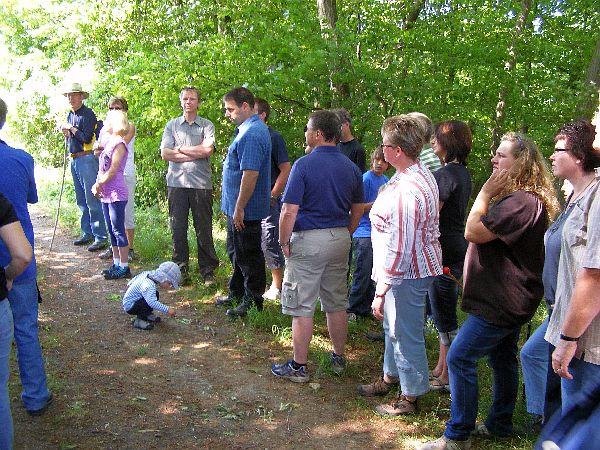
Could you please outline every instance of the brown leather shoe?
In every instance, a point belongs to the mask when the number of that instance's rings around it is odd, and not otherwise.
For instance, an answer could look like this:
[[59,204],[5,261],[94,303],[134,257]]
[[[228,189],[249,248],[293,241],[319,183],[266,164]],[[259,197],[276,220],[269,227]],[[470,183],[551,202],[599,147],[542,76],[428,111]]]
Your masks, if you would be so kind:
[[417,408],[418,398],[413,401],[408,400],[404,395],[401,395],[389,404],[385,404],[379,405],[375,407],[375,412],[380,415],[385,416],[396,416],[410,414],[417,412]]
[[377,380],[371,384],[359,385],[357,387],[358,395],[370,397],[375,396],[383,396],[389,393],[394,386],[398,385],[398,382],[392,383],[388,383],[384,381],[384,377],[382,376]]

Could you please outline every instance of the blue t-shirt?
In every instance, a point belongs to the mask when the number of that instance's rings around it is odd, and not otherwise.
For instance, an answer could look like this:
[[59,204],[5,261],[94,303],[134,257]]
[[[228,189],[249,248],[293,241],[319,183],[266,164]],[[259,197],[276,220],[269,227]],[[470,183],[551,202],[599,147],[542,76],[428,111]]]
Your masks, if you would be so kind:
[[349,225],[351,204],[364,203],[362,179],[360,171],[357,166],[353,163],[334,146],[320,146],[313,149],[311,153],[298,159],[293,166],[283,198],[284,203],[300,205],[294,226],[293,231],[345,227]]
[[67,139],[70,154],[82,152],[84,150],[83,145],[88,144],[92,141],[96,130],[97,120],[95,113],[89,108],[83,105],[75,112],[71,111],[68,115],[68,122],[78,130],[74,135],[70,135]]
[[287,150],[286,144],[281,134],[274,130],[270,127],[268,127],[270,133],[272,146],[271,151],[271,189],[275,184],[277,178],[281,172],[278,166],[283,163],[289,162],[289,158]]
[[[16,212],[25,234],[33,249],[34,246],[34,232],[28,209],[28,203],[37,203],[38,199],[34,173],[34,161],[31,155],[24,151],[10,147],[4,142],[0,140],[0,165],[2,172],[0,179],[0,191],[12,204]],[[22,274],[14,280],[18,281],[36,277],[35,253],[31,262]],[[11,258],[6,246],[0,240],[0,265],[5,266],[9,264]]]
[[250,170],[259,172],[254,191],[244,210],[244,220],[260,220],[269,215],[269,206],[271,187],[270,166],[271,152],[271,138],[267,126],[259,119],[257,115],[253,115],[241,124],[236,130],[234,139],[229,148],[223,167],[222,188],[221,209],[226,215],[231,217],[234,215],[235,207],[239,194],[243,170]]
[[[371,170],[367,170],[363,175],[364,202],[369,203],[374,202],[381,187],[389,181],[388,177],[384,175],[378,176]],[[369,238],[371,235],[371,224],[369,216],[369,210],[363,214],[356,230],[353,235],[353,238]]]

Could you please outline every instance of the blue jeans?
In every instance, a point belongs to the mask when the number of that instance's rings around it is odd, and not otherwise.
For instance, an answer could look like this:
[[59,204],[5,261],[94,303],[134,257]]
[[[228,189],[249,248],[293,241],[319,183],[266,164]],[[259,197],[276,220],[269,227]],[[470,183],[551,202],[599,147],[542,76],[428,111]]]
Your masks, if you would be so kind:
[[90,154],[85,156],[71,159],[71,171],[73,179],[76,199],[76,202],[81,212],[81,231],[84,236],[93,237],[95,241],[103,241],[107,239],[107,233],[101,203],[91,192],[91,188],[96,180],[99,165],[96,157]]
[[266,283],[265,259],[261,249],[261,221],[244,221],[245,227],[238,232],[235,228],[232,217],[227,216],[227,238],[226,242],[227,252],[231,262],[233,270],[229,283],[229,298],[242,299],[243,302],[262,306]]
[[285,259],[279,243],[279,221],[281,209],[281,204],[279,199],[270,205],[270,209],[269,215],[261,221],[262,238],[261,242],[261,246],[268,269],[276,269],[283,268],[285,264]]
[[14,282],[8,296],[14,322],[14,337],[16,344],[18,366],[23,391],[21,397],[25,408],[30,411],[40,409],[46,405],[49,395],[46,383],[46,377],[41,349],[38,336],[38,298],[35,278]]
[[[443,274],[436,277],[428,292],[430,301],[432,316],[437,329],[440,335],[446,334],[454,332],[458,329],[458,323],[456,310],[458,298],[458,284],[448,275]],[[463,262],[456,263],[447,265],[456,279],[461,280],[463,269]],[[451,345],[448,338],[448,342],[443,341],[444,345]]]
[[408,396],[418,396],[429,392],[428,367],[423,330],[424,323],[425,299],[428,290],[433,280],[433,276],[419,279],[406,279],[399,285],[393,285],[391,289],[386,296],[384,307],[384,329],[385,333],[384,374],[399,379],[401,392]]
[[499,436],[508,436],[512,431],[512,420],[518,389],[517,345],[520,328],[501,328],[473,315],[469,315],[449,349],[447,359],[450,387],[452,397],[451,408],[451,418],[447,423],[445,434],[447,438],[460,441],[468,439],[475,427],[478,410],[478,390],[477,361],[487,355],[493,373],[493,401],[485,423],[490,432]]
[[13,427],[10,409],[10,401],[8,391],[8,381],[10,373],[9,365],[11,346],[13,334],[13,319],[8,301],[5,299],[0,302],[0,449],[11,449],[13,441]]
[[352,284],[348,300],[349,306],[347,312],[362,316],[369,316],[371,313],[371,306],[375,293],[375,284],[371,279],[371,275],[373,264],[373,254],[371,238],[354,238],[353,243],[355,262],[355,269],[353,275]]
[[544,407],[549,355],[549,344],[544,338],[549,322],[548,317],[535,331],[523,346],[520,353],[520,357],[525,387],[527,406],[527,411],[532,414],[544,416]]
[[600,366],[574,357],[569,366],[569,372],[574,376],[572,380],[561,378],[562,410],[564,412],[573,407],[577,400],[579,392],[590,392],[600,385]]

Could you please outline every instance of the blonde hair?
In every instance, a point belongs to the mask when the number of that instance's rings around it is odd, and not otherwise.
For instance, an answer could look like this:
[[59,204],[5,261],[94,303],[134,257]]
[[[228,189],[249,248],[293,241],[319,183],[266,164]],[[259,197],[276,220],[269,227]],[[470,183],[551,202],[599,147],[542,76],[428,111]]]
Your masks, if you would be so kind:
[[105,122],[105,126],[112,130],[112,134],[120,135],[121,136],[125,136],[129,131],[130,126],[128,121],[128,117],[126,112],[122,110],[110,110],[107,114]]
[[529,192],[537,196],[542,202],[546,209],[549,221],[553,220],[559,210],[559,205],[552,177],[548,168],[546,161],[535,143],[529,138],[519,133],[509,132],[502,136],[501,141],[511,142],[512,146],[512,154],[515,160],[514,164],[509,171],[510,182],[503,191],[493,199],[495,201],[515,191],[524,191]]

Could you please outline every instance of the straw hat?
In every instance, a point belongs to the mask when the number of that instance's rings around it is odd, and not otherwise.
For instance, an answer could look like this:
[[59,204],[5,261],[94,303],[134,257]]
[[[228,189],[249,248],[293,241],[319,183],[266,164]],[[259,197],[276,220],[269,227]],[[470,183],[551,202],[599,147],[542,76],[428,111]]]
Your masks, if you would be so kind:
[[65,96],[70,93],[82,93],[84,99],[88,99],[89,93],[83,90],[81,84],[79,83],[73,82],[75,83],[71,83],[70,88],[69,88],[62,94]]

